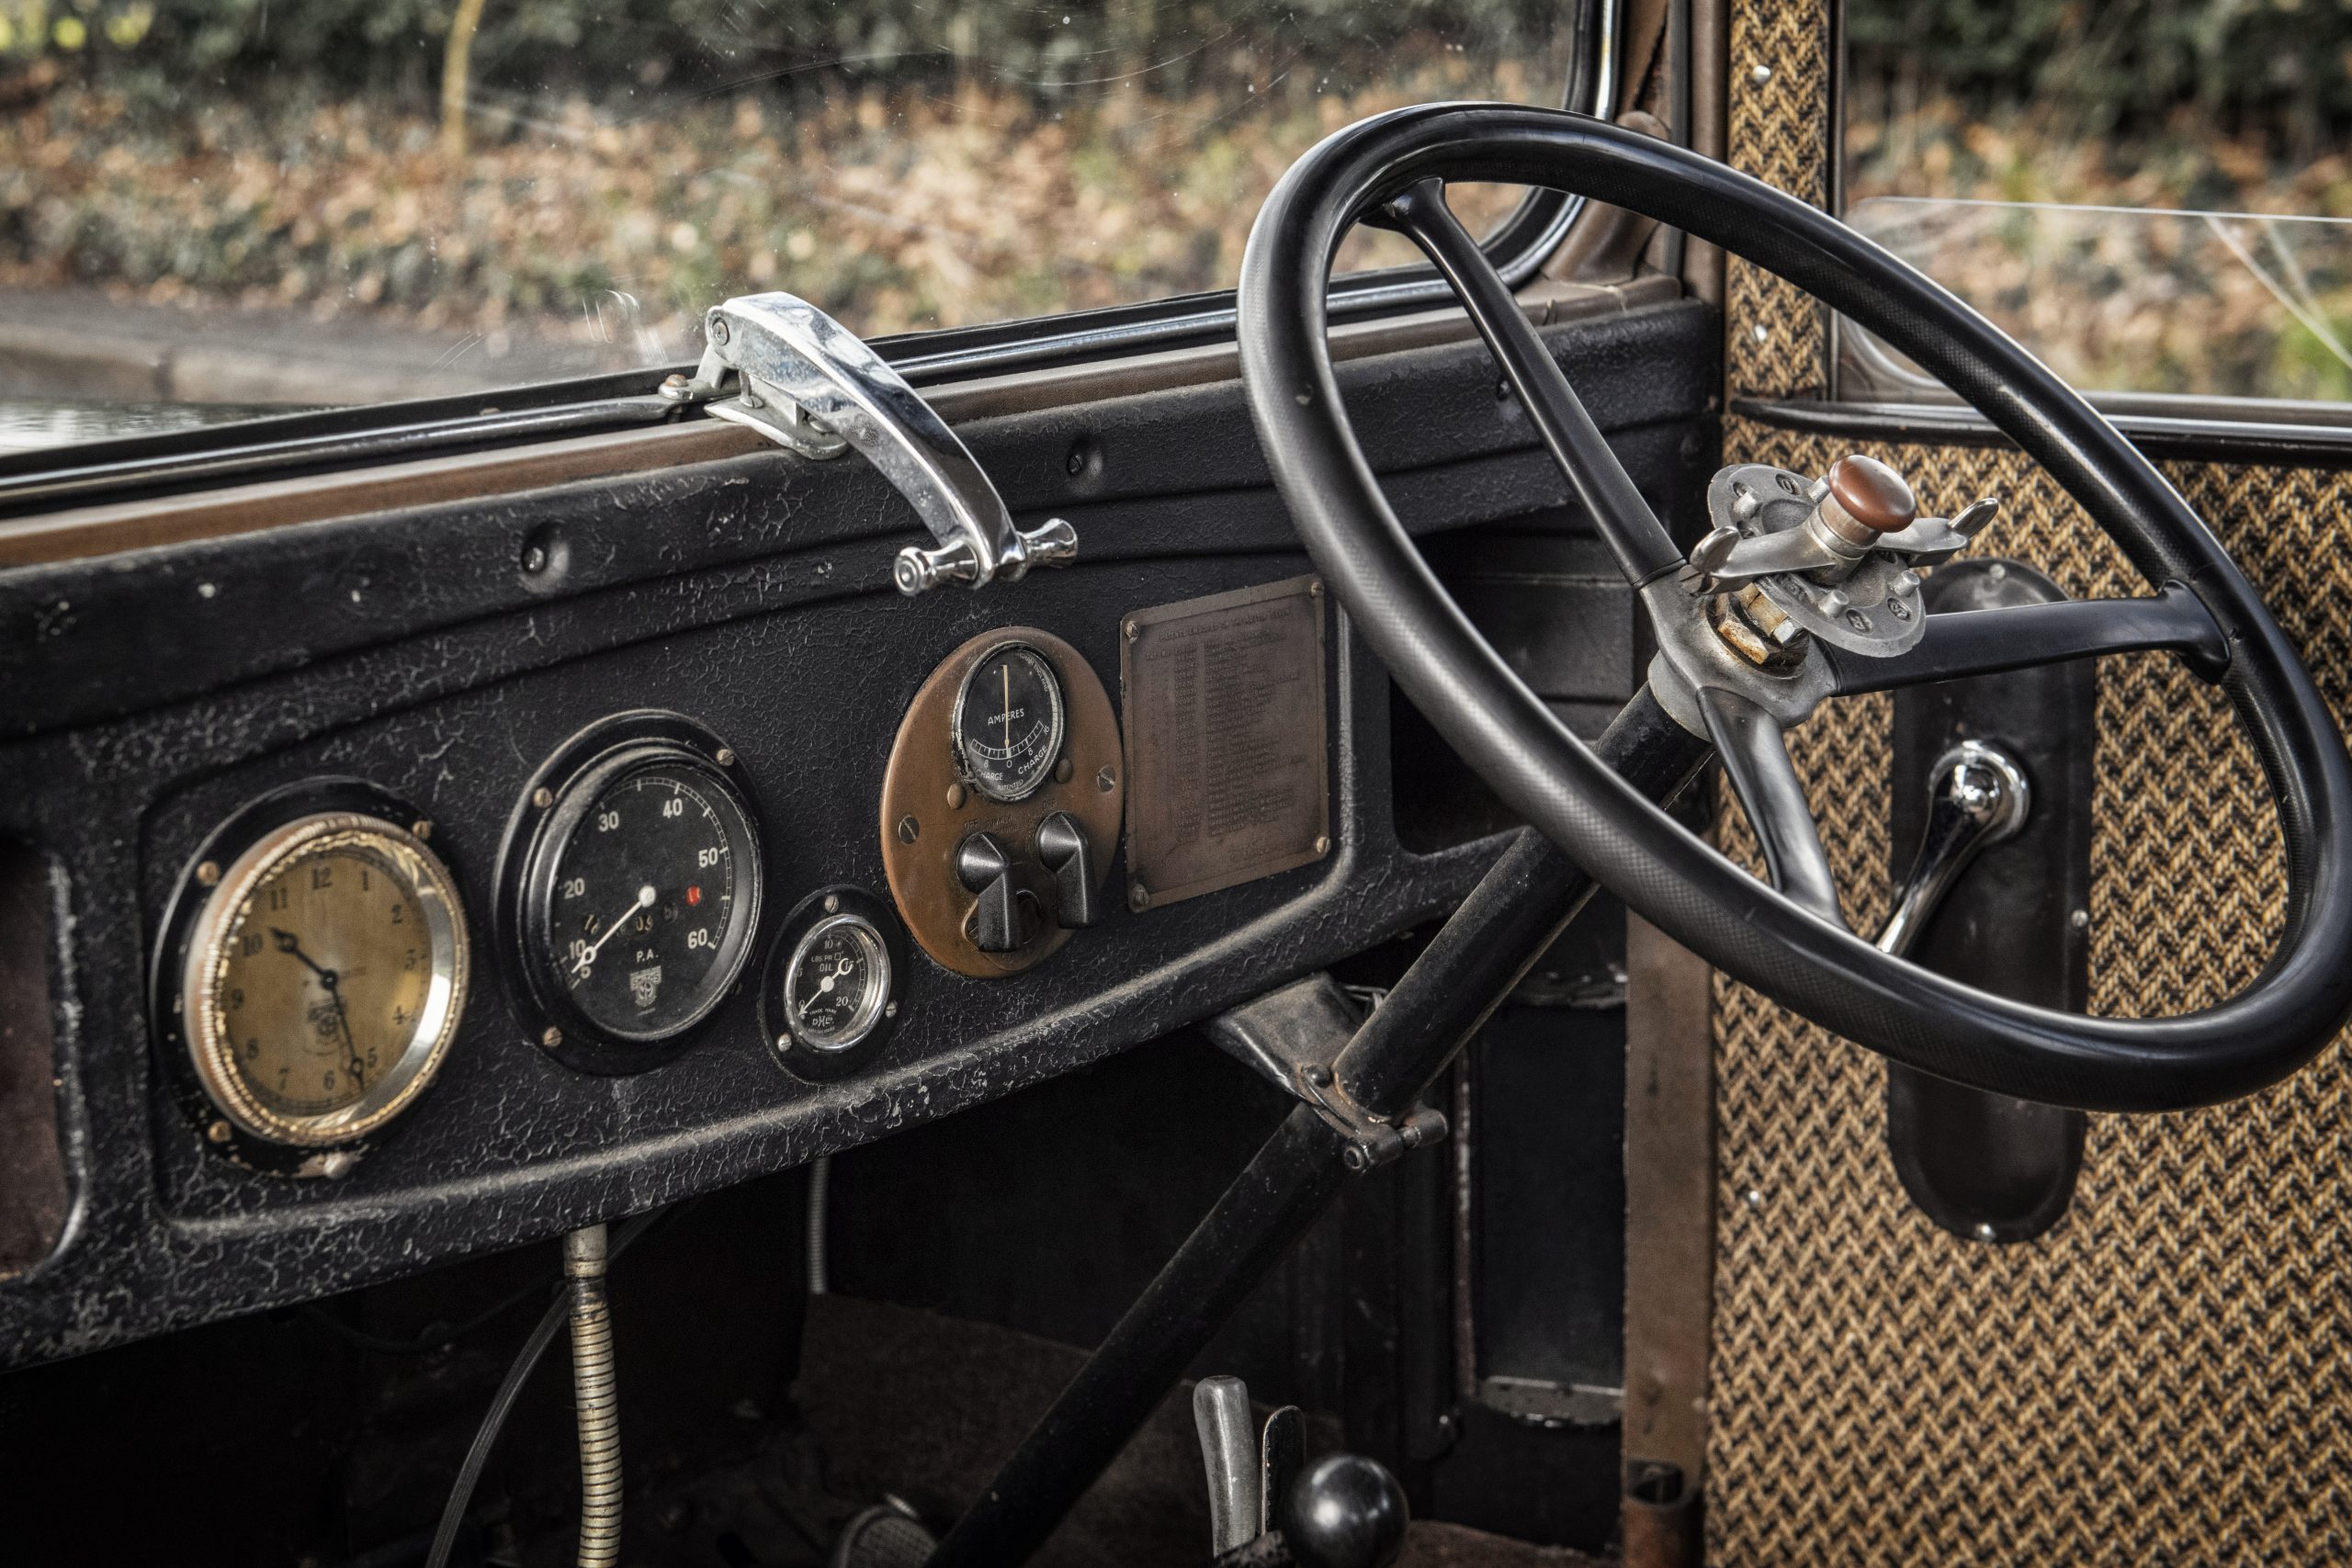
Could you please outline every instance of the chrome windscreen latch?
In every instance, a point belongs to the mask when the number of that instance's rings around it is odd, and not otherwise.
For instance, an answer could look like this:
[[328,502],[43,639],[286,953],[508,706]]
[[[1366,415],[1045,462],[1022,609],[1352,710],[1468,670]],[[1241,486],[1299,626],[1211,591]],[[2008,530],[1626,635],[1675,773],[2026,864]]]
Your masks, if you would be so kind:
[[826,459],[854,448],[906,498],[935,539],[936,547],[906,547],[893,564],[894,581],[910,596],[949,581],[978,587],[996,580],[1017,581],[1033,567],[1069,565],[1079,547],[1071,524],[1056,517],[1026,531],[1016,526],[992,481],[941,416],[866,344],[821,310],[790,293],[775,292],[729,299],[706,313],[707,350],[692,381],[673,378],[662,392],[677,401],[703,404],[713,416],[740,423],[805,457]]

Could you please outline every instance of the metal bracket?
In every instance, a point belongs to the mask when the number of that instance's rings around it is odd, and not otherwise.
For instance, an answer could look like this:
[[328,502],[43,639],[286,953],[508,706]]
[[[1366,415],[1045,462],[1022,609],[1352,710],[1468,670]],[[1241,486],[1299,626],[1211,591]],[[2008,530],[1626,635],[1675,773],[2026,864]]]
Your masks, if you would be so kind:
[[1381,1121],[1353,1103],[1337,1083],[1332,1065],[1355,1034],[1363,1019],[1349,995],[1326,973],[1319,972],[1208,1021],[1204,1026],[1212,1042],[1315,1110],[1323,1121],[1348,1140],[1342,1159],[1351,1171],[1363,1172],[1391,1162],[1409,1150],[1442,1140],[1448,1131],[1445,1116],[1431,1107],[1418,1107],[1398,1122]]
[[[948,581],[978,587],[995,580],[1017,581],[1033,567],[1069,565],[1079,545],[1071,525],[1056,517],[1029,531],[1018,528],[989,476],[940,415],[870,346],[830,316],[791,293],[776,292],[731,299],[706,313],[707,350],[692,380],[671,377],[661,391],[674,401],[705,405],[713,416],[746,426],[805,457],[825,460],[854,448],[912,504],[938,547],[907,547],[894,562],[893,579],[903,594],[915,595]],[[722,400],[729,376],[740,383],[734,398]]]

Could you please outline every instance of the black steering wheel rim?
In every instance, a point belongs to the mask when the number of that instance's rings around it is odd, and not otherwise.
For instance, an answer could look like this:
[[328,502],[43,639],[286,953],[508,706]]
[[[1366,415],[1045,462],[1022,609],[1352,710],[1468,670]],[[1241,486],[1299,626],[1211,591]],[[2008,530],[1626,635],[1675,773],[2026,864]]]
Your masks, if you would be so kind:
[[[1298,160],[1269,197],[1251,231],[1238,290],[1243,376],[1261,444],[1315,564],[1408,696],[1500,797],[1628,905],[1726,973],[1854,1042],[1928,1073],[2001,1093],[2092,1110],[2165,1111],[2234,1098],[2282,1078],[2324,1047],[2352,1010],[2352,768],[2330,712],[2286,637],[2219,542],[2143,455],[2028,353],[1950,294],[1833,218],[1759,182],[1671,144],[1586,116],[1511,105],[1462,104],[1404,108],[1338,131]],[[1528,691],[1453,604],[1410,542],[1350,429],[1326,343],[1325,291],[1339,242],[1357,220],[1430,179],[1510,183],[1560,189],[1635,211],[1713,243],[1794,283],[1909,355],[2023,447],[2116,542],[2152,587],[2185,583],[2218,625],[2230,654],[2219,682],[2255,747],[2278,810],[2290,889],[2277,949],[2251,987],[2218,1006],[2159,1020],[2095,1018],[2044,1010],[1978,991],[1894,957],[1748,875],[1619,779]]]

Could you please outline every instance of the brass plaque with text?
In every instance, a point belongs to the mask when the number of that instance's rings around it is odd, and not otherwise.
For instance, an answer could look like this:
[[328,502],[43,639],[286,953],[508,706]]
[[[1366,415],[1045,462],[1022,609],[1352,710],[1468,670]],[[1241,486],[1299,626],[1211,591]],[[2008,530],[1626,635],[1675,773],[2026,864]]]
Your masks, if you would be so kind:
[[1123,619],[1121,682],[1130,773],[1127,803],[1129,907],[1138,911],[1233,886],[1317,860],[1329,852],[1323,594],[1318,578],[1303,577],[1131,613]]

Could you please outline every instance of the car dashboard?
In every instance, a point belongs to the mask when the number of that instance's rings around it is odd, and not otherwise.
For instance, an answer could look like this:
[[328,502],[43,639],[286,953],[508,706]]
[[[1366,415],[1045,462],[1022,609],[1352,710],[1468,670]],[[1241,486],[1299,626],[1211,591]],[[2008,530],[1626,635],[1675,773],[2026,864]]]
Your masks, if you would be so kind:
[[[1,525],[0,621],[9,640],[0,747],[1,1068],[0,1365],[24,1364],[343,1290],[674,1201],[940,1117],[1167,1033],[1423,924],[1461,898],[1495,856],[1502,819],[1463,809],[1459,783],[1430,784],[1427,738],[1322,590],[1265,475],[1236,382],[1217,377],[1062,407],[942,397],[1017,516],[1066,516],[1081,542],[1075,564],[982,588],[900,596],[890,566],[911,525],[899,496],[863,461],[812,462],[698,421],[629,436],[650,454],[588,477],[439,494],[387,468],[373,503],[266,526],[294,479],[201,497],[220,525],[83,554],[56,542],[157,510],[153,497]],[[1544,694],[1577,722],[1630,694],[1637,667],[1629,605],[1476,343],[1452,341],[1351,359],[1341,381],[1399,513],[1418,534],[1508,528],[1542,559],[1522,580],[1568,585],[1516,645],[1564,676]],[[1547,332],[1631,469],[1662,498],[1691,482],[1709,313],[1679,302],[1571,321]],[[1474,615],[1509,600],[1462,586]]]

